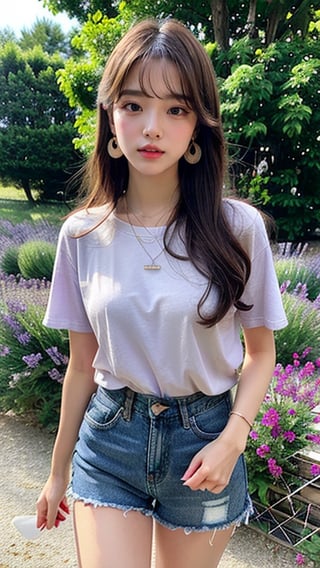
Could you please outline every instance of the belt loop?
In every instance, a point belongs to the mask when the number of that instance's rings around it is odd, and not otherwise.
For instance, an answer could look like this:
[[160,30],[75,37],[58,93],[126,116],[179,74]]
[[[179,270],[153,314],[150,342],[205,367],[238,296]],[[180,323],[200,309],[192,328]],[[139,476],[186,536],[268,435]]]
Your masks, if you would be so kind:
[[123,416],[124,420],[129,421],[131,420],[132,414],[132,410],[135,396],[135,392],[128,388],[126,390],[125,396]]
[[178,398],[178,404],[181,418],[183,427],[185,429],[190,429],[189,417],[188,412],[187,404],[185,399],[179,400]]

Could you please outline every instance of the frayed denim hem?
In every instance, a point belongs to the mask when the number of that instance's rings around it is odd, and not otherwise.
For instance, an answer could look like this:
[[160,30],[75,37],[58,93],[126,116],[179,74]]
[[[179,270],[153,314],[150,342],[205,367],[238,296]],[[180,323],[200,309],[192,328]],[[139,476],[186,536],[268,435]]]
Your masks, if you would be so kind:
[[161,525],[171,530],[183,529],[185,534],[188,535],[194,532],[207,532],[227,529],[233,526],[236,528],[243,524],[248,525],[250,517],[254,513],[252,502],[250,497],[248,496],[246,500],[244,511],[240,515],[231,521],[222,524],[195,526],[177,526],[171,523],[164,520],[158,516],[156,512],[152,514],[153,518]]
[[103,502],[97,501],[89,498],[85,498],[69,490],[67,495],[74,500],[83,502],[86,505],[90,505],[96,508],[99,507],[109,507],[120,510],[124,512],[124,517],[131,511],[139,512],[144,515],[150,517],[150,516],[161,525],[171,530],[183,529],[185,534],[188,535],[194,532],[207,532],[227,529],[233,526],[236,528],[243,524],[248,525],[250,517],[254,512],[251,499],[248,494],[243,512],[234,519],[228,522],[222,524],[195,526],[178,526],[159,517],[157,513],[153,510],[140,507],[128,506],[121,505],[117,503]]
[[120,510],[124,512],[124,516],[131,511],[139,512],[147,516],[152,516],[154,511],[147,509],[138,507],[121,505],[117,503],[103,502],[98,501],[90,498],[86,498],[79,495],[69,490],[66,495],[75,501],[80,501],[86,505],[90,505],[95,508],[102,507],[108,507]]

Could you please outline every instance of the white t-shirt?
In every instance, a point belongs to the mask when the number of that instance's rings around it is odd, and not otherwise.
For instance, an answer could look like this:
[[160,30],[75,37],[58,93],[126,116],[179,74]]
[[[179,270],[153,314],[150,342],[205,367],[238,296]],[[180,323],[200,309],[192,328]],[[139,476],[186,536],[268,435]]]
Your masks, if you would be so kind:
[[[240,311],[233,307],[217,325],[208,328],[198,323],[197,304],[208,283],[189,261],[178,260],[161,250],[164,227],[133,227],[112,214],[97,228],[88,234],[79,238],[74,237],[98,223],[107,210],[102,207],[76,213],[66,220],[60,233],[53,277],[44,324],[49,327],[67,329],[79,332],[95,332],[99,347],[94,362],[96,383],[112,390],[127,386],[136,392],[151,393],[160,396],[186,396],[198,391],[211,395],[227,391],[238,381],[238,370],[244,356],[240,335],[241,326],[248,328],[263,326],[276,330],[285,326],[287,322],[283,308],[269,243],[262,218],[254,208],[242,202],[225,200],[224,205],[235,234],[249,255],[252,263],[251,275],[242,298],[245,303],[254,305],[250,311]],[[155,262],[161,265],[161,270],[144,270],[144,264],[152,264],[146,250],[153,258],[161,253]],[[205,306],[212,307],[217,301],[217,291],[213,289]],[[184,253],[182,240],[176,239],[174,248]],[[138,243],[137,236],[141,237],[144,248]]]

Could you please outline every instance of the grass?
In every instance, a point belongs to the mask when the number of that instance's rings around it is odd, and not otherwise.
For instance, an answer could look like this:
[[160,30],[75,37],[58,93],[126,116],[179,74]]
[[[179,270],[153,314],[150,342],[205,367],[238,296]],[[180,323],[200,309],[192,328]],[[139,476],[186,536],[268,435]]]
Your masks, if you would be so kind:
[[12,187],[4,187],[0,185],[0,217],[9,221],[15,224],[27,221],[34,223],[40,220],[45,220],[53,224],[61,224],[63,218],[69,211],[68,207],[62,203],[43,203],[34,205],[28,202],[23,191]]

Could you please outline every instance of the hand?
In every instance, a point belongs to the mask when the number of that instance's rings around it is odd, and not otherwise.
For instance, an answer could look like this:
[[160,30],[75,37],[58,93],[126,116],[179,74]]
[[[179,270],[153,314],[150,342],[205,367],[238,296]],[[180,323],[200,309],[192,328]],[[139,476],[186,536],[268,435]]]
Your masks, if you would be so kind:
[[37,527],[42,530],[46,528],[50,530],[53,526],[58,527],[61,521],[66,520],[66,515],[70,513],[65,494],[67,483],[61,479],[54,479],[50,477],[45,485],[43,490],[40,495],[37,502]]
[[233,444],[221,435],[214,441],[208,444],[194,456],[182,478],[183,484],[193,490],[208,490],[214,493],[220,493],[228,484],[230,480],[232,472],[240,455],[239,449],[233,446]]

